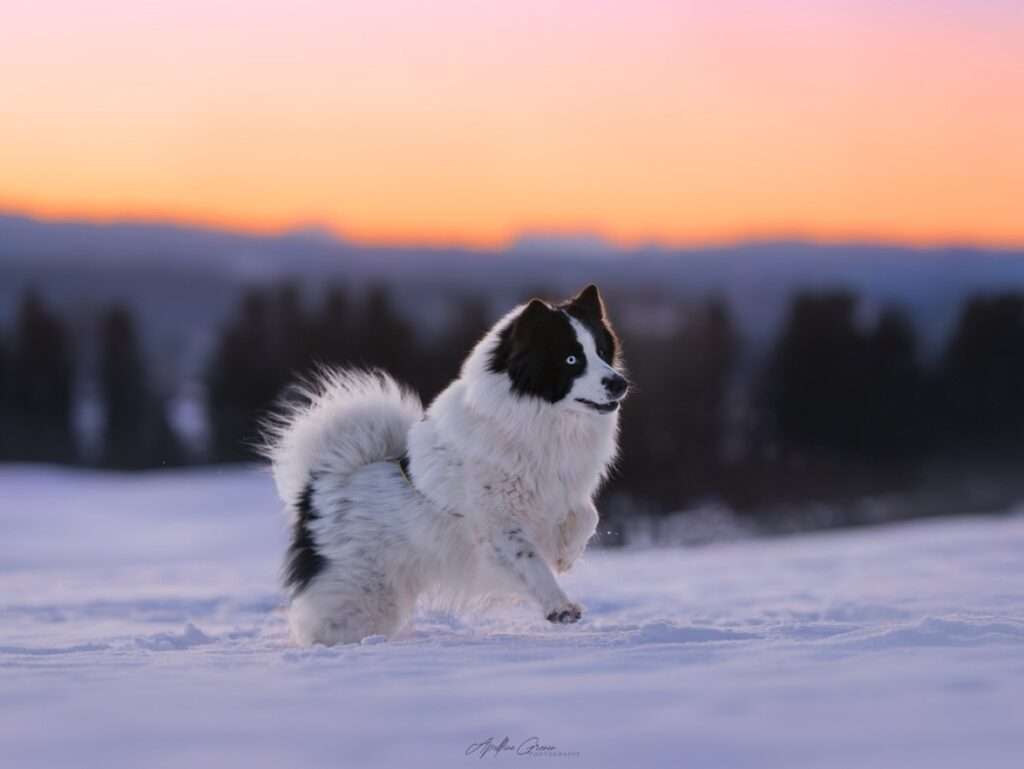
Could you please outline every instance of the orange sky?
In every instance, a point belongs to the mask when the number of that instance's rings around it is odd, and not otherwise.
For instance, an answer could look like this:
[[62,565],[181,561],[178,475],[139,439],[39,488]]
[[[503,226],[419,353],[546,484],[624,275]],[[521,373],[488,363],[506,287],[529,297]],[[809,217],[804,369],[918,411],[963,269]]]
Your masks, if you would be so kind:
[[355,239],[496,244],[523,230],[594,230],[621,241],[708,242],[763,235],[1023,245],[1024,235],[1024,4],[1017,0],[778,0],[774,2],[623,0],[309,2],[97,0],[88,3],[6,0],[0,13],[0,208],[48,216],[135,217],[181,220],[264,230],[320,221]]

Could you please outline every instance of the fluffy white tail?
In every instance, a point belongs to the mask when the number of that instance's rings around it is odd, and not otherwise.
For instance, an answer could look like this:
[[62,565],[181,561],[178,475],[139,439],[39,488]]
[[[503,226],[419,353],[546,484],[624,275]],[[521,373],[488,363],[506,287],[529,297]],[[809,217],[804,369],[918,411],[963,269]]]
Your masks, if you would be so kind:
[[271,460],[273,473],[279,496],[292,510],[313,475],[322,474],[345,477],[360,467],[374,462],[398,458],[406,452],[407,434],[411,425],[422,417],[423,409],[419,398],[381,370],[323,370],[313,379],[295,388],[295,400],[265,422],[266,445],[264,453]]

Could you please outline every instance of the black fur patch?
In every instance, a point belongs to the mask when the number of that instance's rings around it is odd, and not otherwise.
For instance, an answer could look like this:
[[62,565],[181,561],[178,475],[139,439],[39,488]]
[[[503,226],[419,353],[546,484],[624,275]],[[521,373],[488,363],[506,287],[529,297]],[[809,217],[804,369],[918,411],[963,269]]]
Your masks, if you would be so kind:
[[302,592],[309,584],[327,565],[327,559],[318,552],[309,524],[320,517],[312,505],[313,485],[311,480],[302,491],[296,506],[296,519],[293,527],[292,542],[287,552],[284,577],[285,586],[291,589],[293,597]]
[[585,288],[572,300],[561,305],[560,308],[569,313],[589,330],[594,338],[598,354],[608,365],[617,365],[618,341],[613,330],[607,320],[603,302],[596,286],[590,285]]
[[404,453],[398,460],[399,467],[403,476],[404,476],[407,481],[412,482],[410,472],[410,459],[408,453]]
[[[538,397],[554,404],[567,396],[575,379],[585,373],[587,363],[583,350],[570,321],[564,312],[535,299],[523,310],[521,314],[501,331],[498,342],[491,353],[489,368],[492,372],[508,374],[513,392],[520,395]],[[571,355],[574,359],[574,363],[568,363]]]

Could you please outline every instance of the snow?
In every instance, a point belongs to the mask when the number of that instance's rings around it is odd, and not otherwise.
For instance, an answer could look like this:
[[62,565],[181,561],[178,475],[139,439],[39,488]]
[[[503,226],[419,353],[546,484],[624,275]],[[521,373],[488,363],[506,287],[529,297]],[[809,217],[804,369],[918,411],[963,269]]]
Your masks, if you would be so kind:
[[552,627],[527,606],[505,604],[462,617],[424,608],[406,636],[394,642],[375,636],[348,647],[297,649],[288,643],[275,577],[286,532],[267,474],[257,469],[192,470],[126,476],[8,465],[0,475],[0,767],[445,767],[477,762],[487,739],[514,747],[484,759],[505,765],[528,766],[539,754],[515,755],[537,743],[554,748],[544,765],[591,767],[1018,767],[1024,745],[1024,516],[968,517],[769,540],[737,541],[700,548],[591,552],[563,583],[587,608],[580,625]]

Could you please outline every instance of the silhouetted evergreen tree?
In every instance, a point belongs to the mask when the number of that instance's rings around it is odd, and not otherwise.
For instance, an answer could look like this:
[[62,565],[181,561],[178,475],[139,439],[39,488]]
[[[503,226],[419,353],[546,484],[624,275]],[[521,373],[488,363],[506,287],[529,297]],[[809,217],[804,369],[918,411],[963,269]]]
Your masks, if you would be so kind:
[[351,365],[359,355],[359,336],[358,319],[348,293],[341,286],[332,286],[327,290],[320,312],[311,325],[312,357],[315,362],[332,367]]
[[687,467],[699,467],[702,476],[710,476],[720,460],[726,420],[726,403],[732,371],[736,361],[737,344],[736,333],[726,307],[719,301],[713,301],[693,312],[677,335],[677,343],[683,355],[672,357],[674,386],[678,388],[678,397],[682,404],[678,426],[686,437],[683,451]]
[[73,357],[70,337],[62,321],[48,310],[38,295],[30,290],[22,299],[17,315],[10,374],[9,399],[9,458],[25,461],[69,462],[76,458],[77,452],[72,422],[73,396]]
[[846,292],[797,295],[794,299],[772,361],[769,379],[771,409],[781,438],[785,444],[811,450],[856,451],[863,449],[867,415],[865,404],[867,342],[855,325],[856,297]]
[[10,365],[6,338],[0,333],[0,462],[8,459],[12,450],[10,430],[12,411],[10,401]]
[[964,308],[943,359],[940,376],[941,408],[939,416],[944,416],[946,444],[954,449],[1004,450],[1024,448],[1024,307],[1024,294],[1005,294],[992,297],[981,297],[969,301]]
[[424,399],[424,403],[428,403],[458,376],[463,362],[473,347],[481,338],[492,323],[486,302],[478,298],[468,297],[458,303],[456,310],[442,334],[432,343],[426,356],[420,355],[428,362],[423,371],[420,394]]
[[930,405],[930,392],[918,359],[916,334],[904,311],[891,307],[882,313],[867,340],[865,363],[866,390],[864,394],[866,419],[863,431],[864,448],[883,458],[909,458],[928,448],[930,444],[926,412]]
[[306,315],[301,293],[298,286],[293,283],[285,283],[272,290],[270,294],[270,314],[273,319],[270,327],[272,332],[270,353],[277,361],[277,365],[288,373],[290,379],[300,378],[309,373],[313,364],[314,341],[313,334],[315,323]]
[[207,400],[210,425],[210,455],[216,461],[240,461],[253,459],[258,455],[254,449],[259,441],[259,420],[266,414],[289,381],[289,370],[280,357],[280,346],[274,342],[280,337],[274,327],[273,305],[263,290],[250,290],[244,295],[238,315],[225,329],[207,371]]
[[357,324],[359,345],[356,359],[360,365],[381,368],[392,374],[399,382],[411,386],[420,391],[426,380],[424,366],[429,365],[421,354],[421,342],[412,324],[395,305],[390,291],[386,286],[379,284],[369,288],[362,305],[359,320]]
[[181,464],[182,450],[168,422],[163,401],[153,392],[147,377],[132,315],[126,307],[113,307],[101,318],[100,384],[106,417],[101,461],[106,466],[124,469],[137,469]]

